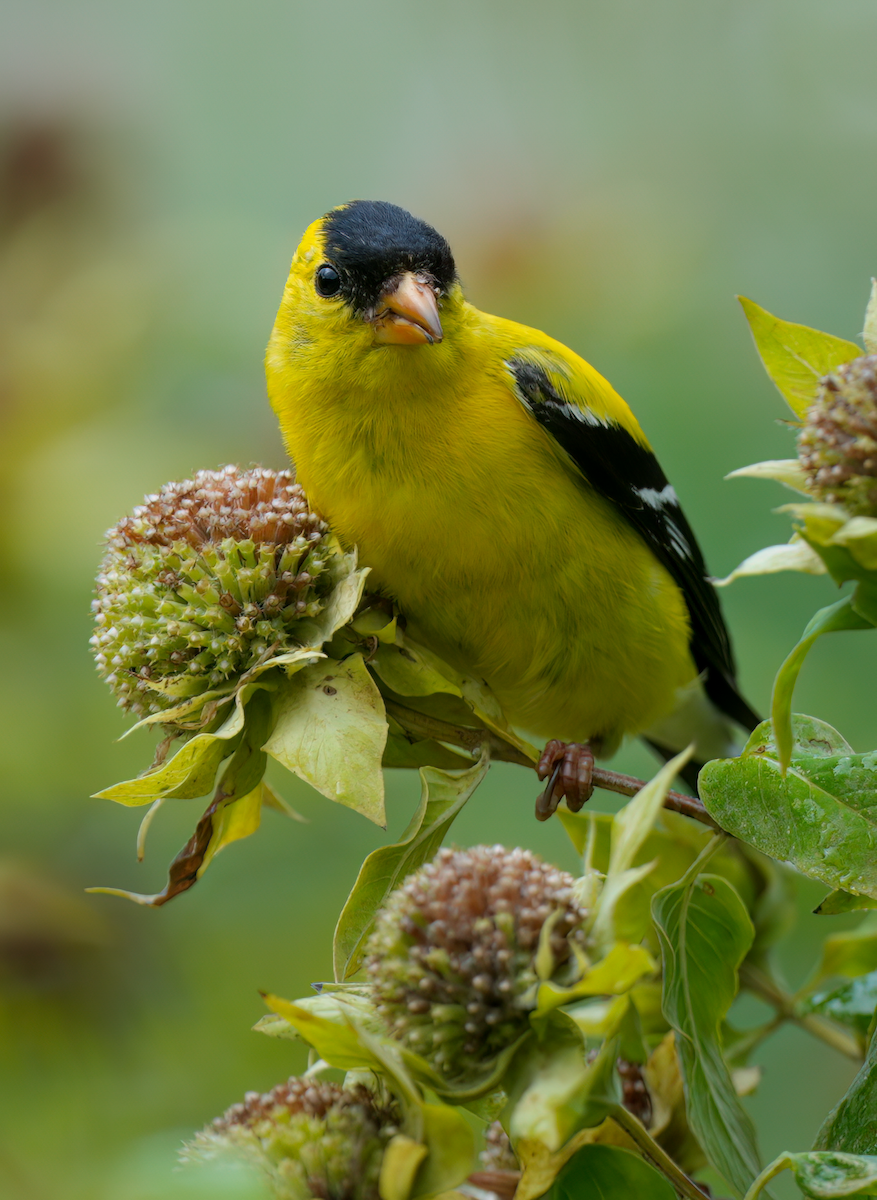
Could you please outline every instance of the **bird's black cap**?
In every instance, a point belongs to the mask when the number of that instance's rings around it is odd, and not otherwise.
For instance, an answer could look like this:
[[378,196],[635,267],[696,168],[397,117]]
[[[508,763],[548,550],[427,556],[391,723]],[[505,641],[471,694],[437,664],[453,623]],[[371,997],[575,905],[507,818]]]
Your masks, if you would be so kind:
[[447,241],[432,227],[403,209],[387,202],[356,200],[327,214],[324,220],[326,254],[341,276],[341,295],[359,312],[375,306],[387,281],[404,272],[427,272],[443,291],[449,289],[457,278],[454,259]]

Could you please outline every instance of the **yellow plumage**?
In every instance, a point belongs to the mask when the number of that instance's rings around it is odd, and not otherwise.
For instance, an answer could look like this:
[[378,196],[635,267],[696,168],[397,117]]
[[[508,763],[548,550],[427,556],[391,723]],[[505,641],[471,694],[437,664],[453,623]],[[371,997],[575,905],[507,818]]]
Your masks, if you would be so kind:
[[[268,387],[292,460],[312,504],[373,571],[372,583],[397,600],[415,637],[490,684],[513,725],[538,736],[590,742],[598,752],[610,753],[623,735],[642,732],[674,709],[678,691],[697,678],[686,599],[673,577],[619,508],[590,485],[565,448],[538,423],[521,399],[509,362],[531,364],[596,430],[619,427],[648,452],[648,443],[628,406],[594,369],[570,350],[537,330],[482,313],[466,302],[457,282],[435,287],[443,337],[418,344],[375,343],[375,324],[387,287],[369,309],[350,281],[347,295],[321,296],[315,288],[315,272],[328,263],[343,280],[362,266],[363,280],[373,275],[358,223],[347,240],[353,247],[346,259],[344,232],[325,225],[342,209],[311,225],[296,253],[267,353]],[[390,288],[396,284],[391,255],[397,249],[420,280],[432,278],[394,228],[373,251],[388,257]]]

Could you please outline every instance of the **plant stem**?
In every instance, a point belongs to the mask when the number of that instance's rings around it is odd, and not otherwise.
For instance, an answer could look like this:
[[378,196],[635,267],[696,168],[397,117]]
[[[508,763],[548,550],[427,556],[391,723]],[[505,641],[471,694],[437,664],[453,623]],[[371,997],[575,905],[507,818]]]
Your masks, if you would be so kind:
[[756,1179],[746,1194],[743,1200],[755,1200],[769,1181],[791,1165],[788,1153],[783,1153],[765,1168]]
[[[532,768],[536,761],[492,731],[456,726],[440,719],[408,708],[390,700],[385,700],[386,711],[409,732],[419,737],[438,741],[476,752],[487,742],[492,760],[509,762]],[[613,771],[597,768],[593,772],[593,782],[596,788],[632,797],[645,785],[645,781]],[[664,801],[664,807],[705,824],[715,830],[719,830],[717,823],[711,818],[698,798],[669,790]]]
[[779,1017],[801,1027],[839,1052],[859,1063],[863,1060],[861,1050],[856,1039],[831,1022],[814,1014],[800,1015],[796,1012],[793,998],[782,990],[767,974],[751,964],[744,963],[740,970],[740,983],[775,1009]]
[[667,1177],[678,1193],[689,1200],[707,1200],[706,1194],[687,1176],[648,1133],[639,1120],[620,1104],[612,1107],[609,1115],[613,1121],[623,1129],[646,1158]]

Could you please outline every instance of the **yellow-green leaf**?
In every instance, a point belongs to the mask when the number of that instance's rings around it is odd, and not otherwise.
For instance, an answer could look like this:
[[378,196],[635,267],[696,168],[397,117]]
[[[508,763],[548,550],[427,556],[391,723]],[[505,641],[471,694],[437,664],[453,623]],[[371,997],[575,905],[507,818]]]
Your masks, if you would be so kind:
[[228,845],[251,835],[259,828],[263,801],[263,786],[261,781],[252,791],[231,803],[220,806],[215,814],[213,824],[213,833],[196,876],[200,878],[215,855]]
[[141,806],[162,797],[188,799],[204,795],[211,789],[220,762],[234,750],[233,741],[244,728],[244,706],[239,702],[222,726],[215,733],[200,733],[185,742],[171,759],[158,769],[138,778],[122,782],[95,794],[94,798],[107,799],[129,806]]
[[387,735],[387,725],[383,701],[359,653],[339,662],[329,659],[300,671],[278,692],[276,725],[263,749],[331,800],[355,809],[377,824],[385,826],[383,775],[380,768]]
[[866,353],[870,355],[877,354],[877,280],[872,278],[872,287],[865,315],[863,334],[863,340]]
[[616,995],[626,992],[645,975],[652,974],[656,969],[656,964],[645,947],[616,943],[602,960],[587,971],[578,982],[567,988],[548,981],[541,984],[537,996],[537,1017],[559,1006],[587,996],[603,996]]
[[449,828],[488,771],[488,761],[486,755],[464,774],[453,776],[432,768],[421,770],[421,799],[417,810],[398,843],[380,847],[365,859],[353,888],[339,917],[334,936],[333,957],[336,980],[343,981],[355,973],[361,965],[366,940],[373,926],[375,914],[386,898],[408,875],[434,856]]
[[380,645],[370,662],[372,668],[392,691],[402,696],[423,696],[446,692],[458,697],[462,695],[460,689],[435,667],[426,662],[422,654],[418,654],[406,646],[390,645]]
[[736,469],[724,477],[728,480],[741,477],[747,477],[767,479],[781,483],[792,490],[808,495],[807,478],[799,458],[785,460],[767,460]]
[[815,399],[819,379],[841,364],[861,356],[862,350],[855,344],[809,327],[784,321],[774,316],[749,299],[741,296],[739,300],[744,310],[759,353],[766,370],[796,416],[801,419]]
[[616,1081],[614,1071],[617,1048],[614,1038],[606,1041],[593,1061],[587,1062],[581,1038],[570,1021],[565,1026],[557,1025],[548,1037],[531,1043],[516,1060],[508,1087],[509,1099],[504,1119],[514,1146],[522,1139],[540,1141],[549,1151],[556,1152],[580,1129],[598,1125],[606,1118],[615,1102]]
[[834,604],[818,611],[807,625],[801,639],[781,666],[775,679],[771,707],[771,717],[778,758],[783,775],[790,764],[794,745],[792,718],[792,699],[796,682],[806,657],[816,640],[824,634],[830,632],[873,628],[873,624],[857,612],[853,605],[853,597],[847,596]]
[[447,1105],[423,1104],[421,1110],[423,1121],[423,1139],[429,1151],[415,1177],[411,1192],[411,1200],[433,1196],[448,1191],[464,1181],[474,1166],[475,1148],[474,1137],[471,1129],[460,1111]]
[[380,1200],[409,1200],[416,1173],[428,1152],[427,1146],[403,1134],[398,1134],[387,1145],[381,1165],[378,1188]]
[[796,537],[789,543],[765,547],[749,556],[726,577],[714,581],[715,587],[725,587],[739,578],[789,571],[794,571],[816,575],[827,574],[827,569],[821,557],[804,541]]
[[690,746],[664,765],[659,771],[613,818],[609,864],[604,885],[599,897],[591,931],[595,943],[602,948],[608,948],[615,939],[615,909],[620,899],[649,873],[654,864],[632,865],[638,853],[650,835],[661,813],[664,800],[676,775],[691,758],[694,747]]
[[267,1007],[277,1015],[285,1019],[295,1029],[302,1039],[314,1048],[321,1057],[332,1066],[345,1070],[366,1069],[380,1069],[380,1064],[370,1049],[364,1046],[353,1024],[330,1020],[301,1005],[283,999],[272,994],[267,994],[263,997]]

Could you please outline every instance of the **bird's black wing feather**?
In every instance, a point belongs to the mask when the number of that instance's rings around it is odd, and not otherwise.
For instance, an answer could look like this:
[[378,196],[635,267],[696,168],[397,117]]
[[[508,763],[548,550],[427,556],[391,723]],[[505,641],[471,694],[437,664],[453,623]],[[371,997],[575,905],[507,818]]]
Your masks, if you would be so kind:
[[654,454],[617,423],[600,419],[567,400],[553,383],[544,368],[522,357],[508,361],[520,399],[543,429],[555,439],[580,470],[588,483],[620,512],[645,541],[681,589],[687,604],[691,625],[691,652],[698,670],[705,675],[704,687],[713,704],[749,731],[761,720],[737,690],[733,653],[716,592],[709,581],[704,560],[689,523]]

